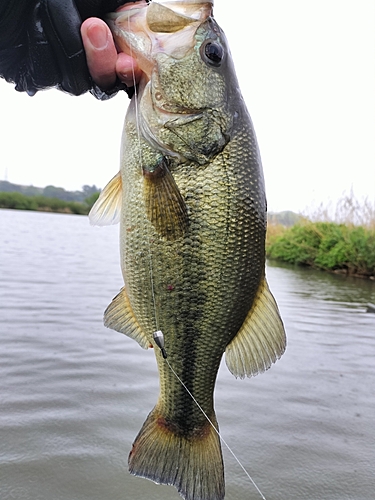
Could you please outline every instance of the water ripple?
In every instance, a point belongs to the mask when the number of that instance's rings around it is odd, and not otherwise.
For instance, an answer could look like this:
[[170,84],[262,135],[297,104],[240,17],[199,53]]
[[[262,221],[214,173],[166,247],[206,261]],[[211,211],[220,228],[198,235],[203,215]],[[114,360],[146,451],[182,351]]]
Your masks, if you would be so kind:
[[[0,210],[0,314],[1,334],[0,497],[5,500],[122,500],[130,498],[159,500],[179,499],[176,490],[128,475],[127,456],[134,438],[148,413],[156,402],[158,391],[157,369],[152,351],[144,351],[134,342],[119,333],[105,329],[102,323],[103,310],[122,285],[118,259],[118,236],[116,227],[93,229],[85,217]],[[267,273],[271,288],[277,299],[288,332],[288,347],[284,356],[269,372],[253,379],[235,380],[223,364],[220,368],[215,397],[221,432],[269,500],[370,500],[374,499],[375,427],[373,421],[375,413],[375,315],[366,314],[365,303],[375,301],[375,283],[269,263]],[[232,500],[257,499],[257,494],[229,454],[225,451],[227,498]]]

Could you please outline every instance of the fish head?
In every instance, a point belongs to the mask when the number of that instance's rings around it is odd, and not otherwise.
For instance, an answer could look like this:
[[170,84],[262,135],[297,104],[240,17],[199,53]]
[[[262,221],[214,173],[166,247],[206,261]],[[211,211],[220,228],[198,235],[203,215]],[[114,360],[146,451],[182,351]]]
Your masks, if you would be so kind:
[[183,2],[165,0],[161,2],[153,1],[150,5],[127,10],[123,16],[118,16],[111,28],[115,35],[116,41],[120,48],[135,57],[145,76],[138,95],[140,114],[140,125],[144,137],[163,153],[204,164],[224,148],[230,139],[233,123],[232,96],[238,92],[238,86],[226,37],[212,16],[212,2],[206,2],[190,0]]
[[196,27],[212,13],[213,0],[155,0],[150,4],[151,0],[141,0],[132,4],[128,3],[115,12],[107,14],[106,20],[112,31],[118,49],[137,59],[138,64],[149,79],[154,62],[154,56],[158,51],[175,52],[176,56],[182,56],[187,48],[193,43],[193,38]]

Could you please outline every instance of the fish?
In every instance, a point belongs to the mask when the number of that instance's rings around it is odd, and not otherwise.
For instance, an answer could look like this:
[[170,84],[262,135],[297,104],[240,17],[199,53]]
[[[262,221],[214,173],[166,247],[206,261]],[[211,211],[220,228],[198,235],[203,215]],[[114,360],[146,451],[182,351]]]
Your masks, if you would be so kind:
[[124,285],[104,312],[104,325],[128,336],[145,349],[154,347],[160,382],[160,396],[135,439],[128,460],[130,473],[162,484],[173,485],[185,500],[222,500],[225,495],[224,468],[218,424],[214,408],[214,392],[218,370],[224,353],[227,367],[235,377],[244,378],[264,372],[281,357],[286,347],[286,335],[278,307],[267,283],[265,271],[266,199],[260,153],[253,125],[240,90],[227,40],[213,15],[213,1],[191,0],[180,1],[154,0],[109,15],[107,20],[119,49],[135,58],[144,73],[127,111],[123,130],[120,172],[105,187],[90,213],[91,224],[99,225],[120,223],[120,256]]

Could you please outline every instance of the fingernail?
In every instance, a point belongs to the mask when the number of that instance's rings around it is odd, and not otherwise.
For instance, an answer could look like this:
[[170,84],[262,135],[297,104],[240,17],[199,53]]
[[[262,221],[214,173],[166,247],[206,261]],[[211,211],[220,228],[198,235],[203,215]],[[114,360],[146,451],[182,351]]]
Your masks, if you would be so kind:
[[99,49],[104,49],[107,47],[108,43],[108,34],[105,28],[102,27],[95,24],[87,28],[87,35],[90,41],[94,48]]

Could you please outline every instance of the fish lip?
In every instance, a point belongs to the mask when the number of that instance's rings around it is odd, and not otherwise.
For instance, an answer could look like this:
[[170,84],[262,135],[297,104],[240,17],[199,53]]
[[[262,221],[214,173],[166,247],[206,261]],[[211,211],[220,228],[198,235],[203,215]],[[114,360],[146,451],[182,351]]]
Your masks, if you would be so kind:
[[202,20],[208,15],[212,15],[212,11],[214,6],[214,0],[147,0],[151,5],[151,2],[160,4],[178,13],[194,18],[192,19]]

